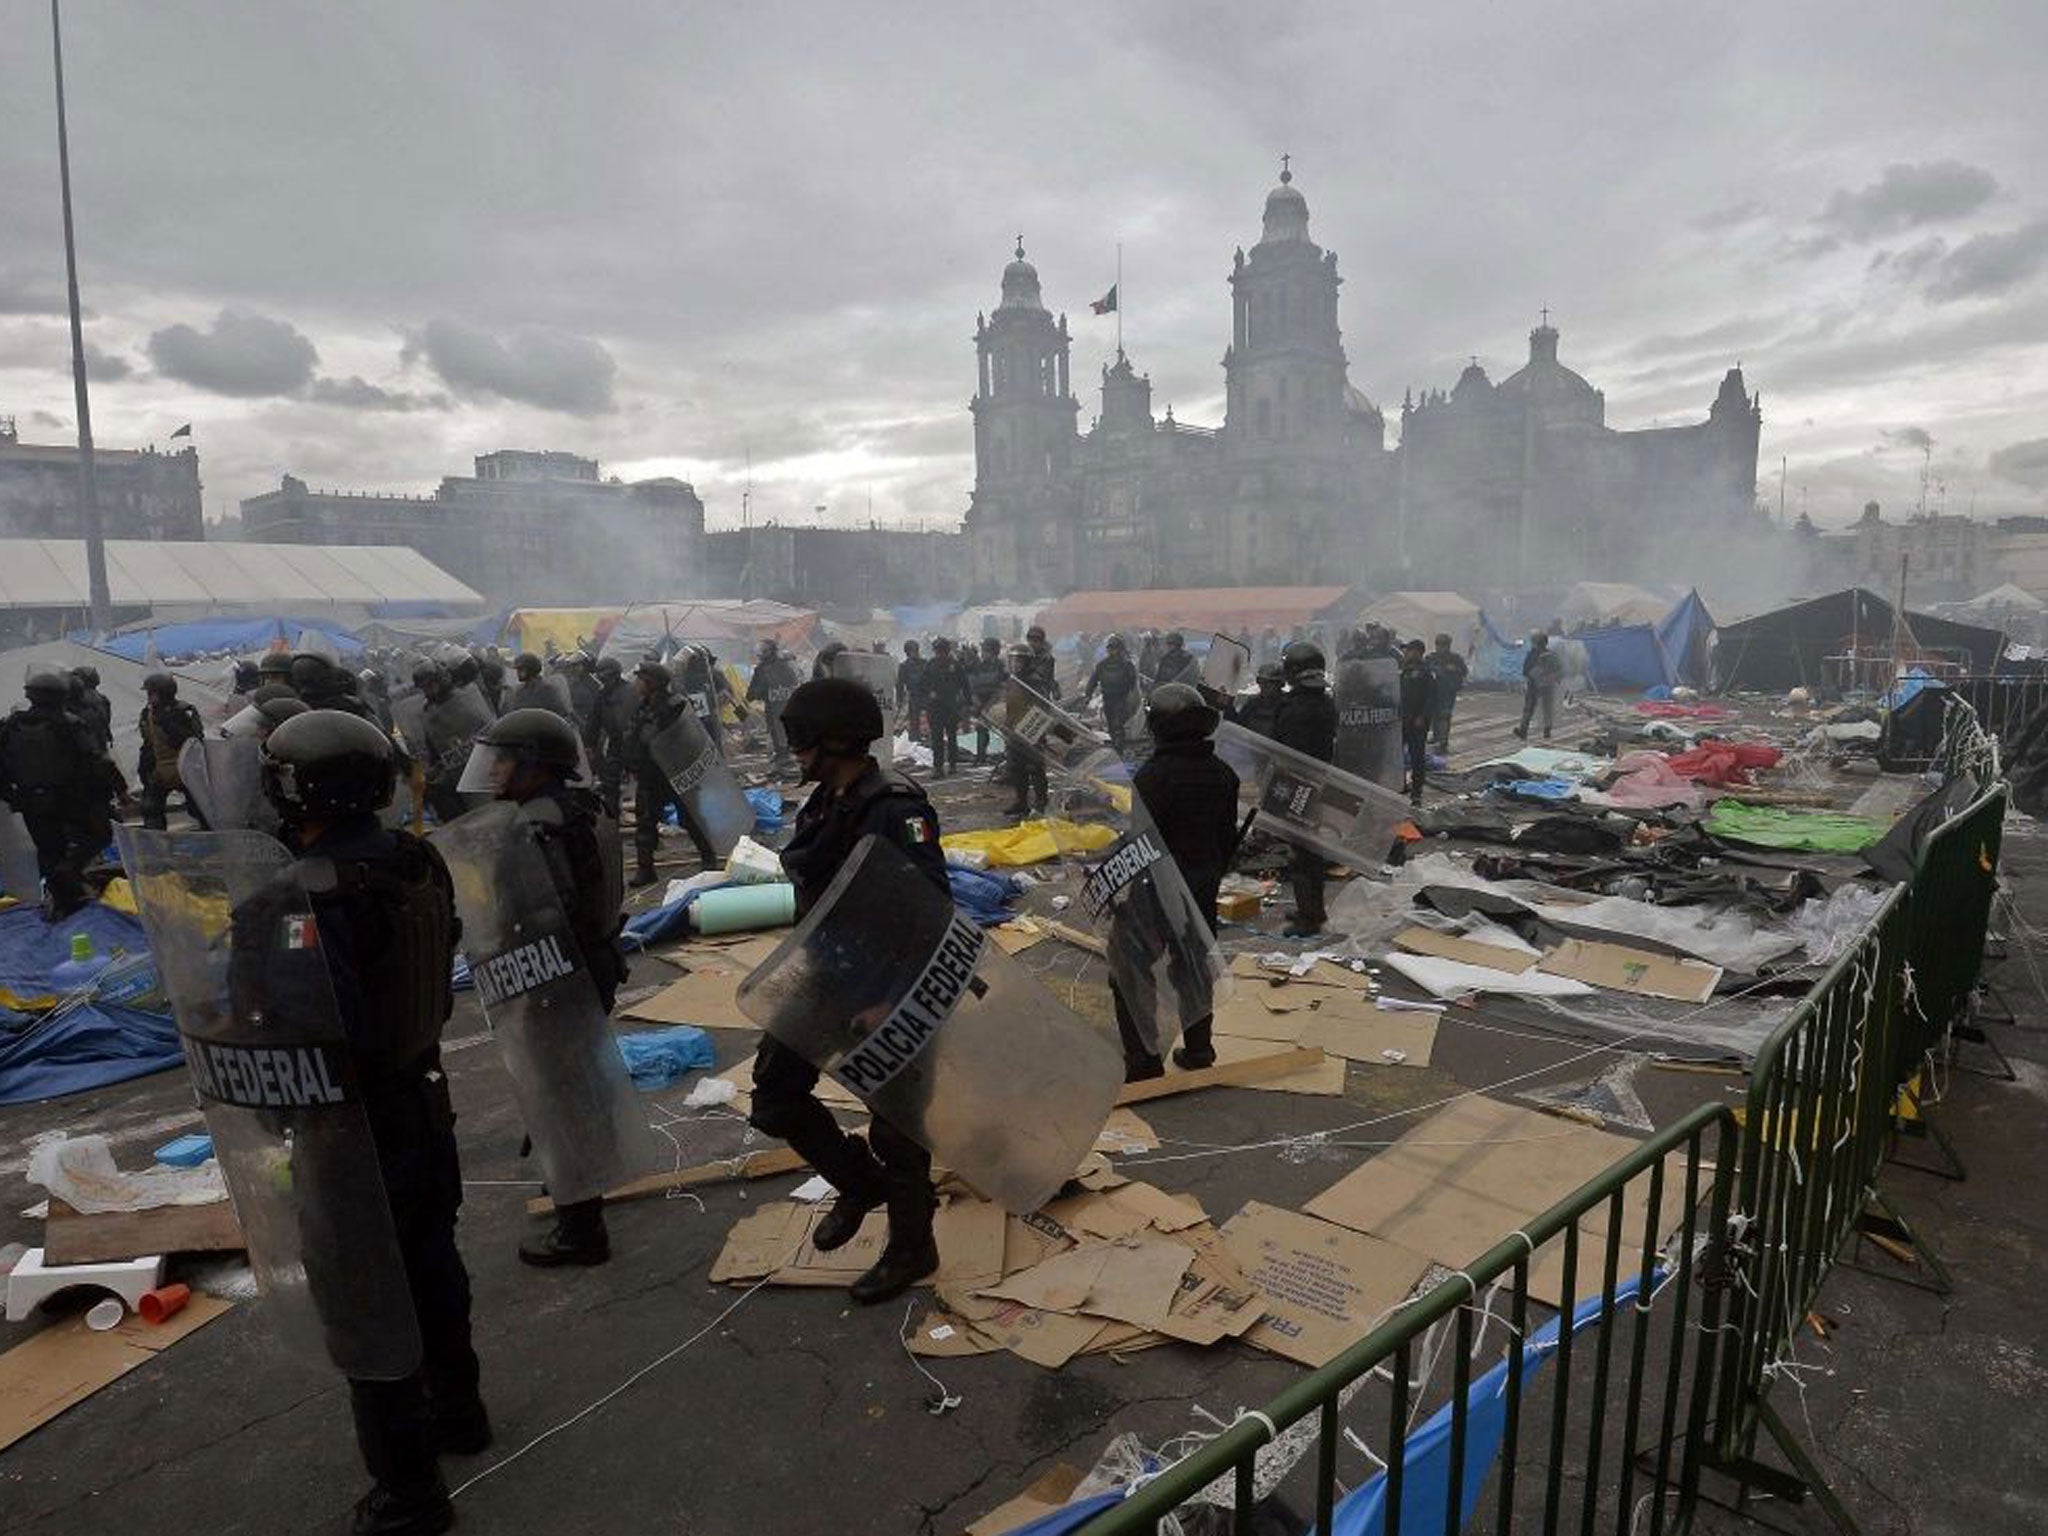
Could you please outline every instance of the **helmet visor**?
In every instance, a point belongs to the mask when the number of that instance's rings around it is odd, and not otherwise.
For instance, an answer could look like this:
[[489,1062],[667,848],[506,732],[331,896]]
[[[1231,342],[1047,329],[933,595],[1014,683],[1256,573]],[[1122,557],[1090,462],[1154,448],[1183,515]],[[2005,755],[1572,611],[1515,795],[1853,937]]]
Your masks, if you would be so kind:
[[[473,746],[456,786],[457,794],[498,798],[515,775],[524,756],[519,748],[478,741]],[[571,788],[588,788],[593,781],[584,749],[579,741],[575,767],[563,777],[565,782]]]
[[230,739],[249,738],[260,738],[267,733],[268,723],[260,708],[252,705],[245,707],[226,721],[221,728],[223,736]]

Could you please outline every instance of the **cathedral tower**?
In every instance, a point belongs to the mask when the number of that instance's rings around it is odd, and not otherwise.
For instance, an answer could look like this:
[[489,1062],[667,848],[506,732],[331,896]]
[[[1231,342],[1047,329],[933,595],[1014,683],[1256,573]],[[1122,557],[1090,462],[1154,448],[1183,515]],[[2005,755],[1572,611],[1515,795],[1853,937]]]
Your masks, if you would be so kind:
[[1264,455],[1309,443],[1334,444],[1343,436],[1347,363],[1338,326],[1338,273],[1335,253],[1323,251],[1309,239],[1307,204],[1283,158],[1280,181],[1265,201],[1262,237],[1249,254],[1238,250],[1230,280],[1233,296],[1233,334],[1225,359],[1227,396],[1225,429],[1234,454]]

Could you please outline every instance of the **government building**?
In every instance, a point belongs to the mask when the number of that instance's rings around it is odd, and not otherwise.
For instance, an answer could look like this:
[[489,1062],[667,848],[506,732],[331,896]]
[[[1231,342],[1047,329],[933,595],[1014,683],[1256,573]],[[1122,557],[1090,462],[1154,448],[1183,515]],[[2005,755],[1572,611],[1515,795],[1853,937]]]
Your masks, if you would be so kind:
[[1559,361],[1559,333],[1547,319],[1530,333],[1528,363],[1496,385],[1475,362],[1450,389],[1404,400],[1394,447],[1383,412],[1350,382],[1340,326],[1338,257],[1310,239],[1308,202],[1286,168],[1265,202],[1260,240],[1233,258],[1224,422],[1209,428],[1154,416],[1149,381],[1122,352],[1101,374],[1099,415],[1084,433],[1071,383],[1068,322],[1044,305],[1039,273],[1019,247],[1002,275],[1000,303],[977,322],[978,383],[971,406],[977,472],[966,523],[974,595],[1057,594],[1081,588],[1177,587],[1338,582],[1375,588],[1438,587],[1480,592],[1540,592],[1584,579],[1688,581],[1758,527],[1753,500],[1761,406],[1732,367],[1700,424],[1624,432],[1606,426],[1604,395]]

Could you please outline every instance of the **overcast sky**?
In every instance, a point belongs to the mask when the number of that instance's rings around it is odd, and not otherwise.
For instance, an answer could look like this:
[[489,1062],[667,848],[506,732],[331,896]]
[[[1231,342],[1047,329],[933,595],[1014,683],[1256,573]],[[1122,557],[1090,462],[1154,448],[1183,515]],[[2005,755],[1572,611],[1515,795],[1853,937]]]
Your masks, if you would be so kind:
[[[363,0],[347,5],[77,0],[66,11],[73,167],[97,440],[132,447],[194,422],[210,516],[292,472],[317,485],[421,491],[493,447],[570,449],[630,478],[668,472],[695,482],[715,524],[736,523],[749,451],[756,513],[956,522],[971,482],[972,331],[1020,229],[1053,308],[1069,312],[1085,423],[1114,324],[1088,315],[1123,245],[1126,347],[1182,421],[1219,421],[1232,248],[1256,241],[1261,202],[1290,151],[1317,241],[1339,253],[1351,380],[1396,417],[1404,388],[1446,387],[1475,352],[1496,379],[1520,364],[1540,307],[1551,307],[1566,361],[1604,390],[1614,426],[1696,420],[1734,361],[1765,399],[1761,492],[1774,500],[1784,455],[1792,510],[1841,524],[1869,497],[1910,510],[1928,445],[1951,512],[2048,512],[2048,5],[2028,0],[1908,7],[1845,2],[1292,4],[687,4]],[[33,442],[73,432],[46,14],[12,0],[0,39],[0,406]]]

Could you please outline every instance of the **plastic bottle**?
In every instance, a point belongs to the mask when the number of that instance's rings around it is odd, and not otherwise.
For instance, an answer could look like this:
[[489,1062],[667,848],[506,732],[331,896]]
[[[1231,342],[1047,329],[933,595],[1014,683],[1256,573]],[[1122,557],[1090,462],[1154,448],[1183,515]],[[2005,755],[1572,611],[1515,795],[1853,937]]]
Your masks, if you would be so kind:
[[113,956],[96,952],[91,936],[83,932],[70,935],[70,958],[54,967],[51,973],[51,986],[61,994],[70,994],[88,990],[99,975],[112,961]]

